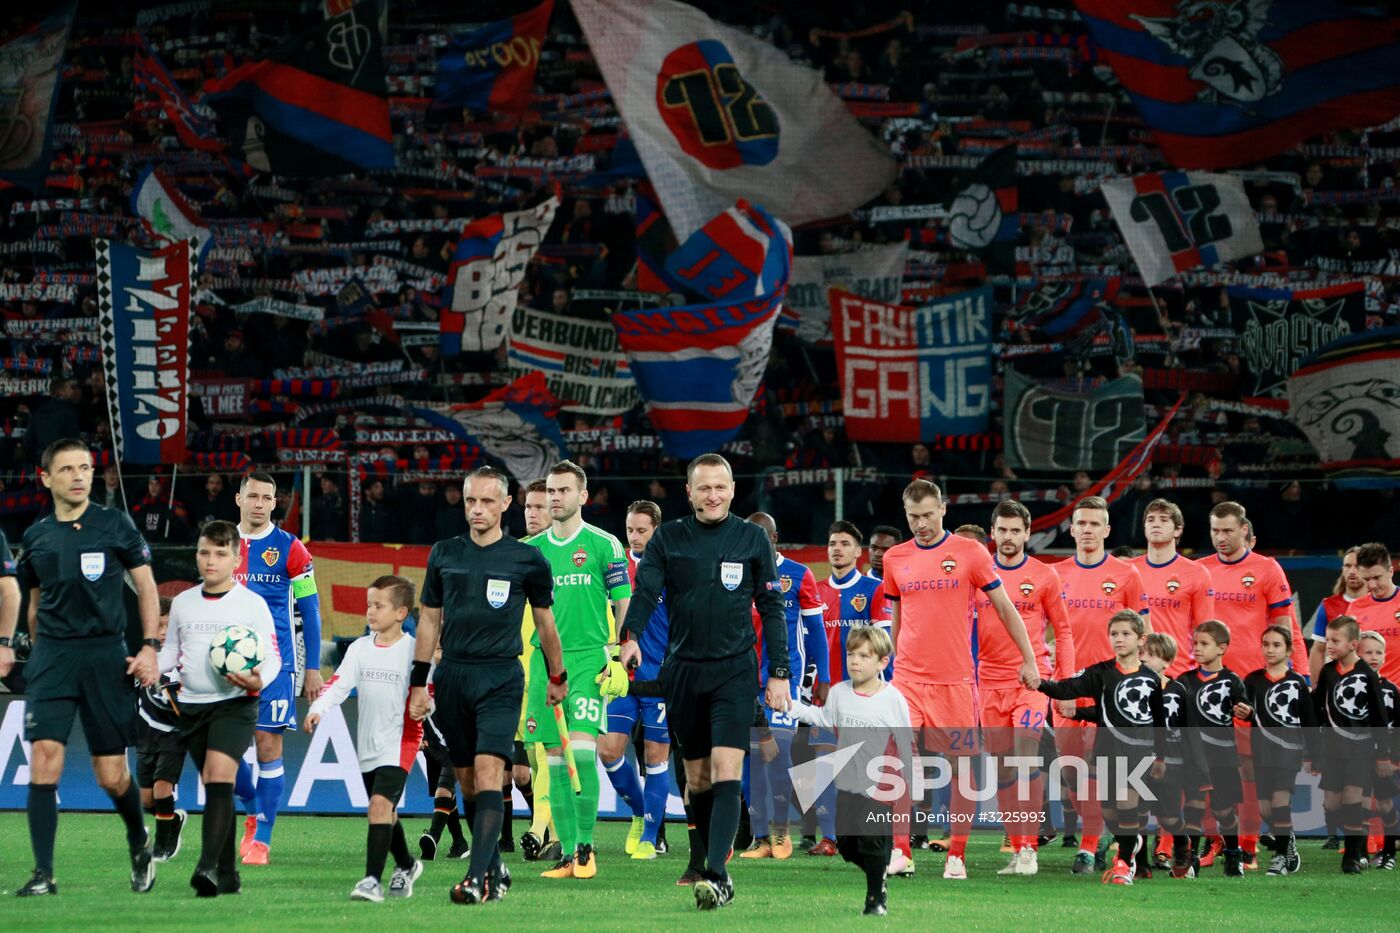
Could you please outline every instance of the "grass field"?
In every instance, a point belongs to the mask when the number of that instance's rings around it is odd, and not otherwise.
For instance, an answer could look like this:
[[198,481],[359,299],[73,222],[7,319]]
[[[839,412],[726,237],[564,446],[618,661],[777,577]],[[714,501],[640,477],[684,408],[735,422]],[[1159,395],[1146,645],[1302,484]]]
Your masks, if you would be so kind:
[[[66,814],[61,817],[57,854],[58,897],[20,900],[9,893],[28,878],[31,864],[24,814],[0,813],[0,930],[157,930],[217,926],[221,930],[408,929],[442,928],[442,922],[476,923],[485,912],[495,930],[550,930],[558,933],[751,929],[810,931],[848,929],[851,924],[918,924],[918,929],[1095,929],[1127,919],[1145,929],[1394,930],[1400,910],[1400,871],[1342,877],[1335,853],[1320,853],[1318,840],[1302,841],[1303,874],[1269,879],[1260,871],[1227,883],[1214,868],[1194,882],[1161,877],[1126,888],[1105,887],[1095,878],[1068,874],[1071,853],[1054,845],[1043,853],[1039,877],[999,879],[994,873],[1004,862],[993,836],[974,837],[969,852],[970,879],[962,884],[941,879],[942,856],[920,852],[917,878],[890,880],[890,914],[886,919],[860,917],[864,883],[858,870],[838,860],[795,856],[789,861],[733,862],[737,901],[717,916],[696,912],[689,890],[673,886],[686,861],[682,850],[650,862],[631,862],[621,852],[626,825],[608,822],[601,827],[598,877],[587,882],[539,879],[535,865],[507,855],[516,882],[504,903],[467,908],[451,905],[446,892],[465,870],[465,862],[430,862],[410,901],[351,902],[347,895],[362,874],[365,821],[346,817],[285,817],[278,822],[272,866],[243,869],[243,895],[198,902],[187,884],[198,850],[199,817],[192,818],[178,859],[160,866],[156,889],[142,897],[129,892],[124,846],[115,815]],[[426,821],[412,818],[406,825],[414,841]],[[684,828],[673,825],[671,835],[684,850]]]

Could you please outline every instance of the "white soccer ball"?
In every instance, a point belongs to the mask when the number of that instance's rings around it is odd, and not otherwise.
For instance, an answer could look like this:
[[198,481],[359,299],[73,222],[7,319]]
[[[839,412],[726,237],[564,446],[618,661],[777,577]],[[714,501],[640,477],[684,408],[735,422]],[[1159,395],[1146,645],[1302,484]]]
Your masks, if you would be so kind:
[[1231,723],[1232,711],[1225,708],[1230,694],[1230,684],[1225,681],[1218,681],[1202,688],[1197,695],[1197,703],[1199,712],[1209,721],[1218,726],[1225,726]]
[[1135,678],[1121,681],[1114,692],[1117,707],[1129,721],[1135,724],[1150,724],[1152,719],[1149,701],[1152,691],[1152,685],[1147,681]]
[[259,633],[242,626],[232,625],[224,629],[211,643],[209,658],[214,671],[222,676],[232,673],[244,673],[257,667],[266,658],[266,648]]
[[1273,719],[1280,724],[1288,726],[1298,726],[1302,720],[1295,714],[1294,705],[1295,701],[1299,699],[1300,693],[1297,683],[1293,681],[1285,681],[1271,687],[1266,694],[1265,699],[1266,708]]
[[1336,707],[1354,720],[1358,721],[1368,716],[1369,708],[1365,676],[1360,674],[1351,674],[1344,678],[1335,686],[1333,696]]
[[950,244],[959,249],[975,250],[984,248],[994,240],[1002,220],[1002,212],[994,191],[986,185],[978,183],[970,186],[956,196],[949,211],[948,233]]

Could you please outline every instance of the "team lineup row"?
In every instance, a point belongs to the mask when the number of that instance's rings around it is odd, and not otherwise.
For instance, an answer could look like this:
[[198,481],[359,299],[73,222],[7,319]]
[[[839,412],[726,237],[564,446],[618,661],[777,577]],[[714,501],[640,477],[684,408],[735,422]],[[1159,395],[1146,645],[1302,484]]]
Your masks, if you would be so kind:
[[[1104,664],[1121,675],[1144,653],[1160,710],[1164,684],[1223,683],[1234,715],[1258,714],[1241,681],[1218,666],[1227,645],[1231,669],[1314,680],[1286,579],[1276,563],[1252,550],[1244,509],[1224,502],[1210,516],[1216,554],[1194,563],[1175,553],[1182,514],[1165,500],[1146,509],[1147,555],[1128,562],[1105,553],[1109,516],[1102,500],[1084,499],[1073,514],[1076,558],[1053,567],[1023,553],[1031,519],[1019,503],[1004,500],[993,512],[994,551],[942,528],[943,500],[936,485],[916,480],[903,498],[912,540],[893,545],[888,526],[871,538],[872,575],[860,573],[861,534],[838,521],[828,540],[832,577],[823,581],[776,552],[777,530],[769,516],[732,517],[733,477],[723,459],[709,454],[690,465],[687,488],[696,515],[658,527],[659,510],[645,502],[628,509],[628,546],[581,521],[587,476],[567,460],[526,492],[526,513],[536,533],[521,543],[502,536],[499,517],[509,503],[505,477],[485,468],[467,476],[463,497],[470,533],[434,546],[421,596],[417,638],[401,633],[416,596],[407,580],[380,579],[368,591],[370,633],[352,648],[326,693],[308,674],[312,729],[327,705],[360,690],[359,755],[371,796],[369,857],[357,896],[374,900],[389,851],[396,859],[389,895],[410,893],[418,871],[393,812],[430,709],[468,812],[473,838],[471,867],[452,898],[466,904],[502,897],[510,882],[499,856],[503,784],[529,784],[532,763],[537,804],[551,787],[574,785],[580,793],[552,795],[552,831],[561,851],[546,877],[593,877],[599,764],[636,815],[627,848],[636,857],[654,857],[664,811],[669,745],[678,746],[693,852],[687,875],[701,908],[727,904],[734,890],[725,867],[745,797],[755,840],[744,857],[766,857],[786,847],[794,721],[830,728],[817,750],[842,741],[841,711],[887,691],[885,705],[903,707],[927,754],[944,755],[955,773],[969,761],[939,738],[980,723],[988,736],[1005,731],[1018,752],[1038,745],[1048,716],[1044,692],[1060,698],[1049,717],[1063,752],[1093,748],[1095,728],[1066,701],[1074,691],[1094,696],[1112,746],[1116,692],[1105,693]],[[29,529],[16,573],[31,593],[30,737],[59,767],[35,770],[29,813],[37,867],[27,893],[53,892],[52,834],[58,818],[46,774],[56,779],[73,716],[81,711],[97,773],[127,824],[135,888],[148,890],[155,868],[124,754],[136,726],[114,711],[98,716],[99,694],[177,670],[183,683],[176,725],[209,788],[196,891],[236,890],[233,797],[260,805],[281,764],[264,755],[265,738],[295,725],[293,696],[273,686],[294,668],[293,651],[272,652],[259,671],[200,694],[187,671],[209,663],[197,638],[186,653],[161,640],[144,545],[120,517],[87,502],[92,460],[81,444],[46,452],[43,478],[55,497],[55,512]],[[254,473],[240,487],[240,525],[206,529],[198,547],[203,587],[180,595],[171,609],[171,632],[208,635],[232,616],[248,622],[235,591],[269,589],[267,636],[275,647],[291,646],[291,598],[305,619],[316,589],[305,547],[268,521],[276,486]],[[1225,838],[1227,874],[1253,858],[1261,802],[1287,868],[1286,808],[1254,778],[1255,751],[1241,748],[1239,802],[1212,783],[1211,810],[1243,807],[1236,821],[1214,814]],[[889,853],[835,832],[838,814],[854,805],[838,782],[815,806],[821,832],[817,854],[841,854],[867,870],[867,909],[883,913],[885,873],[906,873],[913,853],[907,833],[891,833]],[[1349,554],[1342,597],[1378,649],[1399,636],[1388,553],[1373,544]],[[127,658],[101,587],[119,581],[124,567],[137,584],[149,644]],[[1140,801],[1103,807],[1120,847],[1111,880],[1131,882]],[[1361,796],[1383,796],[1373,779],[1329,790],[1327,810],[1344,821],[1351,869]],[[1195,781],[1185,781],[1180,818],[1155,814],[1189,870]],[[1352,671],[1359,632],[1343,621],[1334,652],[1327,604],[1320,611],[1332,671]],[[1006,825],[1016,851],[1006,873],[1033,874],[1038,827]],[[243,862],[266,862],[279,785],[270,814],[252,817]],[[966,824],[955,821],[944,876],[965,877]],[[176,823],[168,783],[150,788],[159,831]],[[1082,811],[1086,831],[1075,868],[1095,860],[1097,815]],[[237,764],[257,732],[258,782],[240,780]],[[635,728],[642,730],[645,784],[623,754]],[[8,670],[14,612],[0,611],[0,666]],[[551,821],[537,813],[524,847],[538,855]],[[621,660],[609,661],[609,607],[620,624]],[[752,735],[754,695],[762,689],[765,728]],[[628,667],[638,683],[658,683],[655,698],[628,691]],[[976,807],[955,779],[952,811]],[[115,669],[120,676],[75,678],[75,671]],[[290,539],[283,550],[268,543],[273,532]]]

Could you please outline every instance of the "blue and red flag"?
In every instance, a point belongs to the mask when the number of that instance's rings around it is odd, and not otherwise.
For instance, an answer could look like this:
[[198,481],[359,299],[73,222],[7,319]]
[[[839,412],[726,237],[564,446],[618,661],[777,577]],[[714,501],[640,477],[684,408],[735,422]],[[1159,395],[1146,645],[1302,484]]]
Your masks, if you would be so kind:
[[713,218],[668,257],[664,264],[666,279],[681,290],[707,301],[758,298],[785,287],[790,277],[792,252],[789,229],[765,210],[740,199],[735,206]]
[[[455,249],[449,268],[448,278],[455,290],[459,278],[465,279],[465,270],[477,263],[485,262],[489,268],[503,237],[505,226],[503,215],[497,214],[475,219],[465,227]],[[443,355],[455,355],[463,352],[463,335],[467,322],[466,316],[459,314],[442,314],[440,318],[440,347]]]
[[667,221],[655,191],[649,182],[643,181],[634,188],[635,207],[634,216],[636,251],[637,256],[636,287],[642,291],[665,293],[672,291],[673,287],[666,277],[665,264],[666,256],[676,248],[676,237]]
[[104,364],[113,438],[121,460],[136,464],[182,463],[186,461],[189,366],[190,291],[194,275],[194,262],[189,241],[182,240],[155,250],[145,250],[104,239],[95,239],[96,273]]
[[156,96],[166,117],[171,123],[180,141],[189,148],[218,153],[225,148],[224,142],[218,138],[215,123],[195,106],[142,35],[139,49],[133,53],[132,63],[135,86]]
[[461,107],[476,112],[520,113],[529,107],[540,50],[552,14],[553,0],[547,0],[536,7],[510,18],[489,23],[473,31],[457,36],[438,52],[434,104],[439,107]]
[[735,436],[746,420],[750,404],[760,388],[774,330],[791,275],[792,253],[790,229],[766,210],[740,199],[735,206],[712,218],[659,266],[639,260],[639,277],[643,268],[658,278],[661,290],[691,295],[698,303],[676,307],[613,314],[619,346],[628,354],[634,379],[667,452],[684,459],[717,449]]
[[1052,282],[1030,292],[1019,302],[1008,316],[1008,323],[1018,329],[1036,330],[1045,338],[1054,341],[1069,339],[1093,326],[1100,318],[1099,304],[1112,302],[1119,291],[1122,279],[1114,278]]
[[1228,3],[1196,0],[1074,0],[1099,49],[1099,59],[1111,65],[1170,162],[1181,168],[1225,167],[1255,162],[1283,151],[1305,139],[1339,127],[1365,127],[1387,121],[1400,113],[1400,21],[1376,10],[1349,6],[1331,0],[1237,0]]
[[223,77],[206,84],[204,101],[214,108],[231,145],[252,168],[281,175],[326,176],[350,173],[358,169],[394,169],[395,156],[384,76],[382,37],[379,28],[380,0],[364,0],[293,39],[269,58],[244,64]]
[[620,344],[630,358],[633,375],[667,453],[685,460],[716,449],[734,438],[746,420],[752,400],[759,391],[786,282],[780,291],[756,299],[617,313],[612,316]]

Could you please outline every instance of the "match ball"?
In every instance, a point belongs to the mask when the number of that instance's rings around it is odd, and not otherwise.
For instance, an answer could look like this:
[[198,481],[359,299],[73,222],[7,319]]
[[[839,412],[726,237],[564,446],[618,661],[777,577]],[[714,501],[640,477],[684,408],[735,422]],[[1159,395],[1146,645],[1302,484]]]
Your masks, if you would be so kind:
[[949,212],[948,232],[950,244],[959,249],[974,250],[985,248],[994,240],[1001,224],[1002,212],[994,191],[986,185],[978,183],[970,186],[955,197]]
[[220,676],[225,676],[231,673],[243,673],[253,670],[265,659],[266,649],[262,639],[257,632],[238,625],[231,625],[224,629],[212,642],[209,656],[211,665]]

